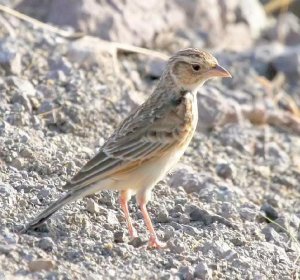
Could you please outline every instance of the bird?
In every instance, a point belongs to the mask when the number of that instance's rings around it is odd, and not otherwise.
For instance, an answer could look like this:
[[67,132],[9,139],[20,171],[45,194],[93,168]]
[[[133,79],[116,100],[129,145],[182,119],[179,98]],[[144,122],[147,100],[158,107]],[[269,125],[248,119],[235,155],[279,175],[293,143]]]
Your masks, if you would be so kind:
[[67,191],[64,195],[43,211],[34,219],[24,226],[23,233],[37,228],[58,210],[68,203],[103,190],[117,190],[120,194],[120,205],[124,214],[130,237],[137,238],[137,232],[132,223],[128,206],[128,202],[132,196],[136,195],[136,201],[140,209],[147,228],[149,232],[149,239],[148,246],[154,248],[162,248],[166,245],[158,239],[146,206],[151,198],[151,193],[156,184],[169,172],[180,159],[190,142],[196,129],[198,120],[197,91],[207,80],[217,77],[223,78],[232,76],[229,72],[219,64],[216,58],[207,51],[194,48],[188,48],[179,51],[170,57],[160,78],[154,90],[147,100],[128,115],[105,142],[97,154],[82,167],[76,175],[62,187]]

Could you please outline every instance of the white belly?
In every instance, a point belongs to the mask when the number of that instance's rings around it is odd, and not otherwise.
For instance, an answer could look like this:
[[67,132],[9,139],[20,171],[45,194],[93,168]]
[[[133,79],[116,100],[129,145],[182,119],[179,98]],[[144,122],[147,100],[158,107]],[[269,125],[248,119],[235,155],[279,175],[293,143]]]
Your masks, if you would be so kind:
[[130,189],[133,193],[137,193],[141,191],[145,191],[147,189],[152,189],[169,171],[178,161],[184,152],[183,148],[182,150],[178,151],[174,150],[162,157],[157,159],[145,162],[140,166],[132,171],[117,178],[112,178],[113,181],[109,188],[115,190],[123,190]]

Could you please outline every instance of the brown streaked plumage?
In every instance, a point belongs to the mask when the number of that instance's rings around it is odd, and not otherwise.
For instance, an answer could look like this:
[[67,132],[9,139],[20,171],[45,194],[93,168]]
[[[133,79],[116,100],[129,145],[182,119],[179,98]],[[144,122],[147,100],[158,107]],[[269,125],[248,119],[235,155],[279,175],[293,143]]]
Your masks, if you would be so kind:
[[84,165],[80,171],[63,187],[68,191],[64,196],[52,204],[25,227],[24,232],[37,227],[63,206],[67,203],[90,194],[106,189],[120,190],[120,201],[128,226],[129,232],[132,237],[137,235],[131,221],[127,203],[131,196],[135,194],[150,234],[149,245],[153,247],[162,247],[163,245],[157,238],[145,205],[150,199],[152,189],[177,162],[184,152],[193,136],[198,120],[197,101],[196,94],[198,89],[207,80],[214,77],[231,77],[229,73],[219,65],[216,59],[207,52],[196,49],[186,49],[178,52],[170,58],[156,88],[148,100],[128,116],[108,139],[96,156]]

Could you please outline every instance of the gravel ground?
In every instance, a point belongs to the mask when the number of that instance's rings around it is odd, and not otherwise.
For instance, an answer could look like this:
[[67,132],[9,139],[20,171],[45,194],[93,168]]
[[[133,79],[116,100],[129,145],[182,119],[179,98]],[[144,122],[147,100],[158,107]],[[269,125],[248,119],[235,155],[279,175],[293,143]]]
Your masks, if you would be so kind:
[[[269,20],[272,24],[254,40],[250,48],[238,52],[214,50],[219,60],[233,74],[233,79],[210,81],[198,94],[200,124],[193,140],[181,161],[168,177],[156,187],[148,207],[159,237],[167,243],[167,248],[159,250],[147,249],[147,234],[141,214],[133,199],[130,203],[133,220],[141,238],[129,240],[125,220],[118,204],[118,194],[107,190],[63,207],[40,231],[19,235],[18,228],[61,195],[63,185],[97,150],[122,119],[151,93],[163,66],[163,62],[137,54],[119,54],[117,64],[108,52],[100,52],[83,47],[78,40],[68,40],[31,26],[12,17],[0,16],[7,24],[0,27],[0,220],[0,279],[272,279],[298,279],[300,262],[300,204],[299,200],[300,158],[300,132],[298,119],[288,100],[293,97],[295,107],[300,105],[299,88],[299,62],[300,50],[298,45],[282,45],[275,36],[276,22]],[[294,121],[293,126],[286,122],[271,121],[265,115],[287,116]],[[300,38],[300,24],[297,20],[298,28],[294,28],[294,38]],[[168,54],[169,48],[160,48]],[[187,41],[180,41],[183,48]],[[255,112],[249,117],[248,111]]]

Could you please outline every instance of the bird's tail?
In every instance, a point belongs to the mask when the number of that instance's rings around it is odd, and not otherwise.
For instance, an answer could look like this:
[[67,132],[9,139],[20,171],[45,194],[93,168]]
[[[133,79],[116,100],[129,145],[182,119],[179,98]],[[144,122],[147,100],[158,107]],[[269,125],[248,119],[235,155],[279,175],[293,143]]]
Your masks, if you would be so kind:
[[77,190],[72,190],[68,192],[63,196],[53,203],[36,217],[36,218],[29,222],[21,231],[21,233],[24,233],[30,230],[37,228],[43,223],[57,211],[61,208],[68,203],[78,199],[86,195],[81,189]]

